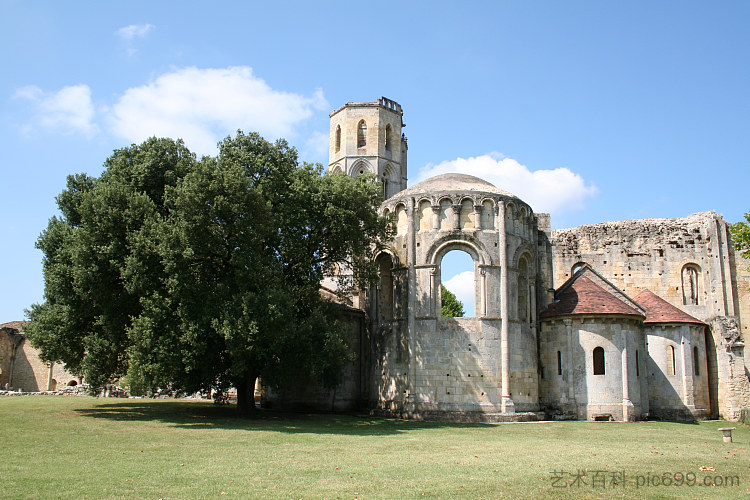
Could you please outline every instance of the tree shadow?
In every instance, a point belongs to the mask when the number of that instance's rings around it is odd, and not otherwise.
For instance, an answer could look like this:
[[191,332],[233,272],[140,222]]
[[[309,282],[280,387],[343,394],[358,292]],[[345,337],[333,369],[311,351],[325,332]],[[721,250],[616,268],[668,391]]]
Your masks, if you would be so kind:
[[80,408],[73,411],[82,417],[116,421],[149,422],[161,422],[174,427],[189,429],[215,429],[280,432],[285,433],[341,434],[360,436],[392,435],[416,430],[440,428],[481,428],[492,424],[411,421],[380,419],[375,417],[340,414],[316,413],[302,413],[263,409],[257,409],[251,415],[245,416],[239,414],[235,405],[216,405],[210,402],[172,401],[129,400],[124,402],[98,404],[91,408]]

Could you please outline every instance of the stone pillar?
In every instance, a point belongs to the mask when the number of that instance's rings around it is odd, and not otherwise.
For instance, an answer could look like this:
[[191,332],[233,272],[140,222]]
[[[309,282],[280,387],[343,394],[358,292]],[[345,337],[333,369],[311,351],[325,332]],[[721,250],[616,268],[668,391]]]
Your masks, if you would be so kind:
[[452,226],[454,230],[459,230],[460,228],[460,218],[461,204],[453,204],[452,206],[453,214],[452,223],[453,221]]
[[48,379],[47,382],[47,391],[51,391],[52,389],[53,374],[54,368],[54,362],[51,362],[49,365]]
[[439,230],[440,228],[440,206],[439,204],[437,205],[432,205],[433,216],[432,221],[432,229],[435,230]]
[[501,266],[500,294],[501,330],[501,409],[502,413],[515,413],[514,404],[510,395],[510,363],[508,329],[508,264],[505,219],[505,205],[502,200],[498,205],[498,213],[497,220],[499,221],[498,232],[499,262]]
[[575,395],[575,387],[576,381],[574,377],[573,352],[573,336],[572,319],[567,318],[563,320],[566,331],[566,365],[564,371],[564,379],[567,389],[567,404],[572,408],[576,415],[576,418],[579,418]]
[[[416,213],[418,209],[414,198],[410,198],[406,208],[408,216],[407,245],[407,302],[408,306],[407,315],[407,331],[408,373],[406,403],[413,404],[416,391],[415,385],[417,368],[415,360],[419,354],[414,351],[416,347],[416,343],[414,338],[415,332],[416,296],[416,271],[415,267],[416,261]],[[414,407],[408,409],[414,412]]]
[[623,332],[622,335],[623,344],[621,356],[622,384],[622,401],[623,421],[627,422],[630,421],[630,414],[633,408],[633,405],[629,393],[629,374],[628,351],[628,336]]
[[475,316],[482,317],[487,316],[487,297],[486,274],[486,269],[482,268],[479,269],[480,275],[480,304],[479,313]]
[[474,226],[476,230],[484,229],[486,229],[482,227],[481,213],[482,215],[482,206],[480,205],[474,205]]
[[685,326],[682,326],[680,353],[681,357],[682,371],[682,387],[683,391],[682,398],[684,404],[690,409],[695,409],[694,398],[693,381],[692,379],[693,375],[692,354],[690,351],[690,338],[685,336],[685,329],[689,328]]

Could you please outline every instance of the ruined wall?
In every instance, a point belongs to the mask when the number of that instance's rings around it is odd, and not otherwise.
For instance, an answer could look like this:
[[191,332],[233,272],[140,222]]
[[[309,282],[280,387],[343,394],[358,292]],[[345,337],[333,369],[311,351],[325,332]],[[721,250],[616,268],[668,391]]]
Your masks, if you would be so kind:
[[78,378],[68,371],[59,363],[50,364],[45,362],[40,358],[39,351],[32,346],[23,334],[23,322],[18,322],[0,324],[0,388],[5,388],[7,383],[10,389],[31,392],[54,390],[60,389],[73,381],[78,382]]
[[[735,304],[739,305],[732,291],[730,257],[731,253],[726,222],[714,212],[704,212],[677,219],[645,219],[602,223],[552,231],[553,272],[554,288],[558,287],[570,277],[573,266],[580,262],[585,262],[632,298],[646,288],[697,318],[706,321],[715,316],[735,314]],[[685,270],[685,265],[694,267],[698,274],[691,285]],[[695,286],[695,301],[690,300],[690,286]]]
[[721,216],[712,211],[674,219],[646,219],[603,223],[551,231],[554,287],[558,287],[571,276],[573,267],[584,261],[631,297],[647,289],[691,315],[711,325],[712,346],[707,346],[707,360],[709,375],[709,387],[713,391],[711,409],[718,409],[720,415],[730,419],[737,411],[738,405],[748,405],[744,392],[750,376],[750,355],[744,348],[741,338],[729,357],[722,335],[713,330],[719,319],[730,318],[735,322],[737,332],[746,333],[750,322],[750,280],[749,262],[734,251],[731,243],[728,226]]

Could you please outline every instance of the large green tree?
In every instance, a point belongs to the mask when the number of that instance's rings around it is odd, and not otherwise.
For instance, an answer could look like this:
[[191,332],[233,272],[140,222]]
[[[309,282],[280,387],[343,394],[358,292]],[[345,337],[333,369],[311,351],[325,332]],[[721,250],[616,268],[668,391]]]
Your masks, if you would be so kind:
[[83,374],[95,388],[127,373],[130,382],[144,390],[160,387],[186,391],[213,390],[220,395],[229,387],[236,387],[240,410],[252,409],[252,387],[257,377],[279,384],[302,378],[332,384],[346,355],[345,329],[338,321],[333,306],[322,299],[318,289],[322,278],[344,262],[364,281],[372,276],[370,253],[376,242],[389,236],[390,222],[376,214],[381,192],[376,183],[343,176],[323,176],[321,167],[298,162],[296,150],[281,140],[273,144],[254,134],[238,134],[221,142],[219,156],[197,159],[179,142],[159,138],[115,152],[100,179],[73,175],[58,201],[63,216],[53,218],[37,244],[44,254],[45,302],[30,308],[28,335],[46,358],[62,361]]

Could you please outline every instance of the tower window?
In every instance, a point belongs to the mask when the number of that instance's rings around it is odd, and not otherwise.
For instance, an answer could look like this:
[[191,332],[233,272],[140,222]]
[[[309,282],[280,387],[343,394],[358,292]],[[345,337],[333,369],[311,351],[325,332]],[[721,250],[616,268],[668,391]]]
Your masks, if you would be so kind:
[[337,125],[335,133],[335,150],[337,153],[340,149],[341,145],[341,127]]
[[601,347],[596,347],[593,351],[593,375],[605,375],[605,362],[604,349]]
[[361,148],[366,146],[366,142],[367,128],[365,121],[361,120],[358,125],[357,136],[357,148]]
[[385,148],[387,151],[391,151],[392,143],[392,129],[390,124],[386,124],[385,135]]
[[557,373],[558,375],[562,375],[562,366],[561,351],[557,351]]

